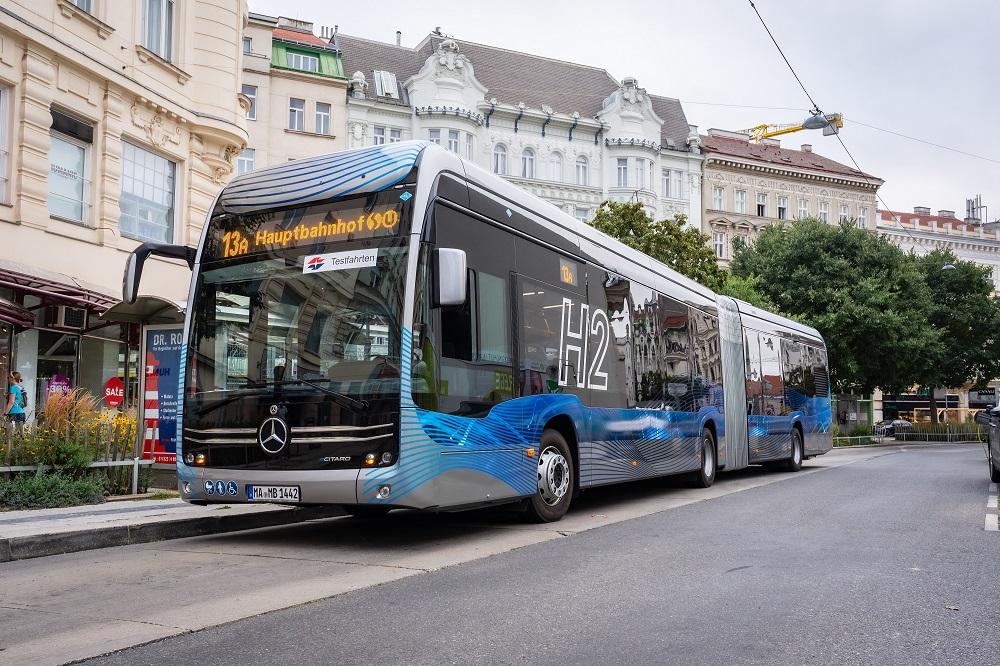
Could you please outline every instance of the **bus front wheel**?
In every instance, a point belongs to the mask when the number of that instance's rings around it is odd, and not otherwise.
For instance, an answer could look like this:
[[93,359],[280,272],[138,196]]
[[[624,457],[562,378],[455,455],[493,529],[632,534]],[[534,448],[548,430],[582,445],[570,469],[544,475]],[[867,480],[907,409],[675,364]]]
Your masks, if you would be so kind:
[[546,429],[543,433],[540,441],[536,472],[537,488],[533,496],[525,502],[524,518],[529,522],[553,522],[562,518],[567,512],[572,499],[575,481],[572,452],[564,436],[556,429]]

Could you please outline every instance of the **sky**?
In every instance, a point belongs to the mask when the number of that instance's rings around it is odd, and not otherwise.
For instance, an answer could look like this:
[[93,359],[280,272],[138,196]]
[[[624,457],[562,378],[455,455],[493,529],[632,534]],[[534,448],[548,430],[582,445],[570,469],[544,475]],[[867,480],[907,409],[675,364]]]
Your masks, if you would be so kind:
[[[966,198],[981,194],[990,219],[1000,218],[1000,54],[995,38],[1000,19],[1000,3],[990,0],[842,0],[824,3],[795,0],[754,0],[758,9],[820,110],[845,114],[841,137],[862,170],[886,181],[880,191],[885,207],[905,211],[917,206],[953,210],[963,218]],[[414,46],[434,28],[461,39],[604,68],[618,80],[633,75],[651,93],[681,99],[687,119],[703,133],[710,127],[735,130],[763,123],[782,124],[802,121],[811,105],[765,31],[748,0],[572,1],[442,2],[435,0],[332,2],[324,0],[249,0],[250,11],[314,21],[315,26],[339,26],[340,32],[392,43],[400,29],[404,46]],[[824,137],[819,130],[782,136],[783,147],[812,143],[814,151],[847,164],[852,162],[835,137]],[[869,125],[987,158],[981,159],[896,136]]]

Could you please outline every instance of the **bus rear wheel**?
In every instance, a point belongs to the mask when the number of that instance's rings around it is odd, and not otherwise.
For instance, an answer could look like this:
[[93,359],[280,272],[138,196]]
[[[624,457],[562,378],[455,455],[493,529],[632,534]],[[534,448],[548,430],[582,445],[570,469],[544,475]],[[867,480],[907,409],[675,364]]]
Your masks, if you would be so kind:
[[704,428],[701,438],[701,464],[699,470],[691,474],[689,478],[691,486],[699,488],[707,488],[713,485],[717,471],[717,454],[715,437],[710,429]]
[[540,441],[536,472],[537,488],[533,496],[526,501],[524,515],[525,521],[538,523],[559,521],[569,509],[575,485],[573,456],[565,437],[556,429],[546,429],[543,433]]

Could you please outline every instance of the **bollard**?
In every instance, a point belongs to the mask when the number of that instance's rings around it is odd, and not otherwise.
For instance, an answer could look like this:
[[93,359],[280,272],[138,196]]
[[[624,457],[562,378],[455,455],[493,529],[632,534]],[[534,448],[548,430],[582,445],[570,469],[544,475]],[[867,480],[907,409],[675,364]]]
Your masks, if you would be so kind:
[[133,461],[133,469],[131,489],[132,494],[134,495],[138,494],[139,458],[134,456]]

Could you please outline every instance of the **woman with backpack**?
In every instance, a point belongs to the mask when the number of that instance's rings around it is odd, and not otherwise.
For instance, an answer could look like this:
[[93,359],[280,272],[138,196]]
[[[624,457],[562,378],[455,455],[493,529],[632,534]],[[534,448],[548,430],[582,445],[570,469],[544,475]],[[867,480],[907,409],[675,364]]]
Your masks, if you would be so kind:
[[11,371],[9,376],[10,384],[8,391],[8,397],[4,413],[9,421],[8,430],[16,430],[18,436],[23,435],[24,425],[26,418],[26,413],[25,409],[27,401],[24,389],[21,385],[22,377],[18,371]]

